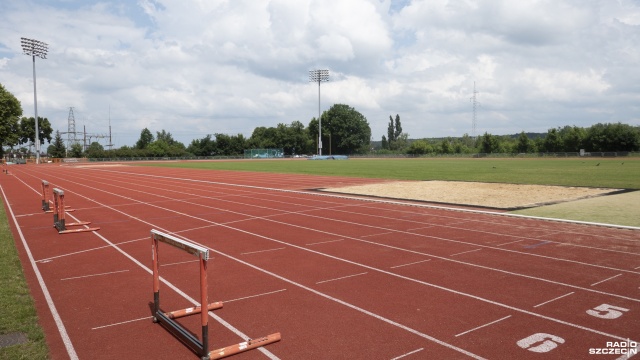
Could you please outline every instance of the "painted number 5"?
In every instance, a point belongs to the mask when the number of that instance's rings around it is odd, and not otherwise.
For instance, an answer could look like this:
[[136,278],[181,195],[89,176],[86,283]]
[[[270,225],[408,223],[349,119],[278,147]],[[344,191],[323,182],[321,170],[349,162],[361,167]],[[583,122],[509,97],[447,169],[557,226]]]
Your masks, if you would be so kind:
[[623,312],[629,311],[629,309],[624,308],[611,305],[607,304],[603,304],[598,306],[593,309],[590,309],[586,311],[589,315],[600,318],[605,319],[615,319],[623,315]]
[[522,348],[533,352],[540,353],[545,353],[550,351],[556,348],[558,344],[562,344],[566,341],[562,338],[554,335],[543,333],[536,333],[517,342],[517,345]]

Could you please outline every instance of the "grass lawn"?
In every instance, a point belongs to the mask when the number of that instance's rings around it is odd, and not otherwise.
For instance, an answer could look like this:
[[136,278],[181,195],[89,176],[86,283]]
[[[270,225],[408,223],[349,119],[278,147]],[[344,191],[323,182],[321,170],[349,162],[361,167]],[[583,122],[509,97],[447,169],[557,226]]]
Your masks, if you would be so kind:
[[48,359],[48,351],[42,330],[39,325],[33,299],[30,294],[23,272],[1,198],[0,199],[0,285],[0,331],[0,335],[19,333],[26,335],[28,341],[21,344],[0,348],[0,359],[12,360],[17,359]]
[[172,167],[288,173],[408,180],[447,180],[549,185],[579,186],[613,188],[640,189],[640,158],[621,158],[484,158],[480,159],[460,158],[377,159],[321,160],[304,160],[282,159],[222,161],[199,161],[150,163],[146,165]]

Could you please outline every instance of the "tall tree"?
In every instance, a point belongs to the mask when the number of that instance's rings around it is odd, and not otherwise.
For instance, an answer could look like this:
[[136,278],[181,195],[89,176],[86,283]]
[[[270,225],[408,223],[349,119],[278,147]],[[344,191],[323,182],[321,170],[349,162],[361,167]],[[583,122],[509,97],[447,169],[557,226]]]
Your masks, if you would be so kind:
[[79,143],[74,143],[76,144],[72,144],[69,150],[69,157],[75,158],[79,158],[82,157],[83,153],[83,146]]
[[395,141],[396,137],[395,136],[394,122],[392,117],[390,114],[389,118],[390,120],[388,125],[387,134],[387,139],[389,144],[390,144]]
[[371,139],[371,130],[367,120],[362,114],[350,106],[343,104],[334,104],[329,110],[325,112],[326,120],[323,115],[323,124],[326,124],[328,131],[331,135],[331,140],[334,154],[351,154],[368,150]]
[[12,148],[19,143],[19,124],[18,120],[22,113],[21,104],[13,94],[6,90],[2,84],[0,84],[0,157],[4,155],[3,148],[5,146]]
[[50,157],[57,158],[64,158],[66,154],[66,148],[64,144],[64,142],[61,136],[59,131],[56,131],[53,142],[48,148],[47,152]]
[[[35,143],[35,121],[33,117],[28,118],[22,117],[20,121],[20,143],[22,144]],[[51,144],[53,130],[49,121],[47,118],[38,117],[38,127],[39,139],[40,145],[44,144],[45,139]]]
[[399,139],[402,133],[402,128],[399,114],[396,114],[395,121],[394,140],[395,140]]
[[138,149],[144,149],[148,147],[154,140],[153,134],[151,132],[148,128],[144,128],[141,132],[139,140],[136,142],[136,146],[134,146]]

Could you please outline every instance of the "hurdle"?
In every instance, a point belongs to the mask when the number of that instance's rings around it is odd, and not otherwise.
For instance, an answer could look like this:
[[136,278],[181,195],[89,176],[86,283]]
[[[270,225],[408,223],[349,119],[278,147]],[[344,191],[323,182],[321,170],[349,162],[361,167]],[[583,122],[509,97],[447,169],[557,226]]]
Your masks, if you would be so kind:
[[50,203],[51,203],[49,191],[49,184],[46,180],[42,180],[42,210],[47,213],[54,212],[51,210]]
[[[223,304],[220,302],[208,303],[207,268],[207,262],[209,258],[209,253],[208,249],[197,244],[151,229],[154,304],[153,309],[153,323],[159,323],[173,335],[180,340],[203,360],[219,359],[266,345],[281,340],[280,332],[256,339],[251,339],[244,342],[221,348],[209,352],[208,327],[208,311],[222,308]],[[160,242],[173,246],[199,258],[200,280],[200,306],[169,312],[163,312],[160,307],[160,284],[158,246]],[[200,314],[202,332],[200,341],[194,334],[172,319],[195,314]],[[203,306],[207,310],[202,312]]]
[[58,231],[59,234],[75,233],[80,232],[96,231],[100,229],[99,227],[93,228],[67,229],[68,226],[76,226],[89,225],[91,222],[84,222],[66,223],[65,218],[65,213],[66,211],[64,203],[64,191],[56,188],[53,188],[53,198],[54,212],[53,216],[54,222],[54,226]]

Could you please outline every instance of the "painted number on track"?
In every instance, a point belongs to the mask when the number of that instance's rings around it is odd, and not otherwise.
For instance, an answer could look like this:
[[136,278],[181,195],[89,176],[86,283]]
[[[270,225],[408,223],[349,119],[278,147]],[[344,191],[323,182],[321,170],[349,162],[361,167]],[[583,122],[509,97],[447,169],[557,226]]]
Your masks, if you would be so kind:
[[517,342],[517,345],[522,348],[533,352],[540,353],[545,353],[550,351],[556,348],[558,344],[562,344],[566,341],[562,338],[554,335],[543,333],[536,333]]
[[629,309],[624,308],[611,305],[607,304],[603,304],[598,306],[593,309],[590,309],[586,311],[589,315],[600,318],[605,319],[615,319],[623,315],[623,312],[629,311]]

